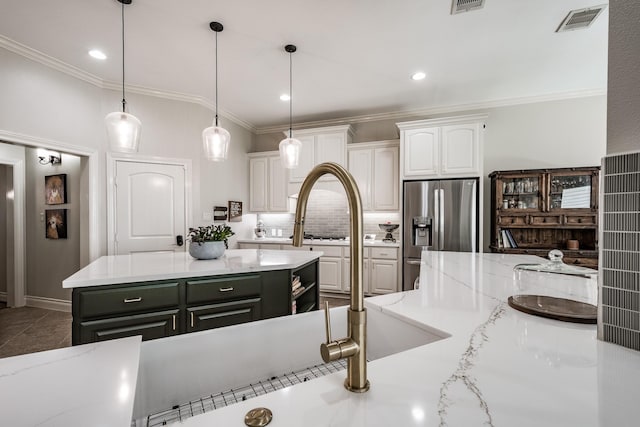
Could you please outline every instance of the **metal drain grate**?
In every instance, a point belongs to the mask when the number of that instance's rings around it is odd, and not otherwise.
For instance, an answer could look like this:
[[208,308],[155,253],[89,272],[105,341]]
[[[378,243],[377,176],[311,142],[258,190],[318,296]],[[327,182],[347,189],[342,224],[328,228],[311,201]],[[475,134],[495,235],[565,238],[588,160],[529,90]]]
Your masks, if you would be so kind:
[[322,364],[280,376],[262,380],[244,387],[234,389],[200,398],[159,413],[147,416],[145,427],[163,426],[182,421],[190,417],[201,414],[258,396],[317,378],[346,369],[346,360],[339,360],[328,364]]

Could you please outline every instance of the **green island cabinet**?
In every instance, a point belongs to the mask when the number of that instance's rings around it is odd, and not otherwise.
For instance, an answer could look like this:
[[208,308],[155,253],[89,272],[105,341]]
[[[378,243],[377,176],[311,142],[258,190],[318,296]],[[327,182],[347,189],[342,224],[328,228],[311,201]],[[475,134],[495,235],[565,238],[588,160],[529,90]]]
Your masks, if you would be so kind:
[[[144,341],[165,337],[315,310],[319,309],[318,263],[317,259],[296,268],[236,274],[185,278],[74,288],[72,296],[72,344],[76,345],[137,335],[141,335]],[[298,276],[303,288],[293,293],[292,282]]]

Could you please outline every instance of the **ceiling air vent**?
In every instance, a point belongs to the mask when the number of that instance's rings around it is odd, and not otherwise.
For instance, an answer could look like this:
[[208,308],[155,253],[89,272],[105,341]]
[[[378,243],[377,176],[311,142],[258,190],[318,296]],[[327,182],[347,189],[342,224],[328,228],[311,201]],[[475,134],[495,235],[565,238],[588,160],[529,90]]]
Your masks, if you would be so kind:
[[601,5],[588,8],[570,11],[569,13],[562,22],[556,31],[557,32],[574,30],[589,27],[606,7],[606,5]]
[[484,5],[484,0],[452,0],[452,7],[451,14],[455,14],[465,12],[476,9],[482,8]]

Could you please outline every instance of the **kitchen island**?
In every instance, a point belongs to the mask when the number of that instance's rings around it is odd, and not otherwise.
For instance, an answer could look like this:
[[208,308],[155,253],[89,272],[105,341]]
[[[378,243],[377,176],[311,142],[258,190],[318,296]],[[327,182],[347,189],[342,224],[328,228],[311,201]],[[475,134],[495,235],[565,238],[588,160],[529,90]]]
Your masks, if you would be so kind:
[[[595,304],[597,297],[596,280],[537,273],[514,274],[513,266],[519,263],[540,262],[540,258],[522,255],[423,252],[419,290],[367,298],[364,302],[370,314],[382,313],[404,323],[407,329],[417,327],[430,329],[438,338],[434,342],[374,360],[367,365],[371,390],[362,394],[349,393],[343,386],[345,371],[335,373],[184,420],[180,426],[244,426],[244,416],[252,408],[267,407],[275,414],[270,426],[487,426],[635,426],[640,418],[635,391],[640,381],[640,353],[597,340],[595,325],[572,324],[533,316],[511,309],[506,302],[510,295],[530,293],[559,296]],[[306,317],[318,316],[317,326],[309,332],[317,335],[318,345],[325,333],[320,313],[308,313],[302,316],[283,317],[141,343],[136,406],[144,406],[141,397],[152,395],[145,389],[144,378],[160,374],[153,362],[162,343],[196,341],[209,346],[225,337],[233,337],[239,342],[257,338],[254,355],[267,368],[282,351],[272,352],[260,331],[277,329],[281,322],[295,323]],[[171,366],[172,375],[186,380],[165,384],[156,394],[174,394],[178,390],[196,400],[200,394],[186,378],[225,363],[215,351],[199,356],[205,365],[183,359]],[[3,404],[10,406],[29,399],[28,390],[34,388],[56,389],[57,384],[50,384],[31,376],[21,393],[3,393]],[[244,353],[238,352],[235,363],[226,368],[238,372],[258,367],[243,364]],[[70,395],[58,411],[78,406],[77,400]],[[290,358],[296,355],[296,337],[291,337]],[[9,425],[28,425],[19,418],[9,418]],[[12,374],[12,380],[19,381],[28,370]],[[199,352],[196,347],[182,351],[185,357]],[[101,363],[87,361],[97,371],[104,369]],[[0,359],[0,373],[6,374],[5,361]],[[343,321],[333,318],[334,331]],[[40,402],[31,400],[32,408],[41,408]],[[88,425],[80,420],[65,425]],[[70,352],[81,346],[60,351]]]
[[[103,256],[63,281],[63,287],[73,289],[72,300],[73,323],[72,328],[73,345],[137,335],[142,335],[143,340],[153,339],[318,309],[318,259],[323,252],[276,251],[268,250],[245,249],[227,251],[219,259],[197,260],[185,252],[138,253],[129,255]],[[299,281],[301,289],[295,287]]]

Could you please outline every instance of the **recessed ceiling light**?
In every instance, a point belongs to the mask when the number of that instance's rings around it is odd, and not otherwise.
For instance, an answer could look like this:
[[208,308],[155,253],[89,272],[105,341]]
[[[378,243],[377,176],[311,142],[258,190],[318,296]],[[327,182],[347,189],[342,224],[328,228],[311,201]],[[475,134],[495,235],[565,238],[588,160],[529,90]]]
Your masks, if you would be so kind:
[[280,95],[280,100],[283,101],[289,101],[291,99],[289,95],[287,94],[284,94]]
[[103,60],[107,58],[107,57],[102,51],[95,49],[93,49],[89,51],[89,55],[94,58],[96,59]]
[[426,76],[427,75],[423,72],[415,72],[411,77],[412,79],[418,81],[416,80],[421,80],[425,78]]

